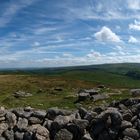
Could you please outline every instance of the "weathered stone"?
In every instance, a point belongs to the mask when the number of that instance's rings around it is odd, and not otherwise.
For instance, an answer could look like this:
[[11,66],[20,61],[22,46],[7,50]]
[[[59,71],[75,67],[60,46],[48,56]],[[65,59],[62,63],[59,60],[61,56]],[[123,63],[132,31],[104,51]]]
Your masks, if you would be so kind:
[[0,117],[4,117],[6,113],[6,110],[0,109]]
[[0,140],[6,140],[4,137],[0,136]]
[[55,135],[54,140],[72,140],[73,138],[73,137],[72,133],[65,129],[60,129],[62,130],[58,131],[59,132]]
[[40,119],[35,117],[30,117],[29,120],[29,124],[40,124],[44,121]]
[[39,124],[35,124],[37,125],[33,125],[28,128],[28,132],[29,131],[33,133],[35,133],[46,138],[46,140],[49,140],[49,131],[44,127]]
[[25,112],[23,108],[16,108],[18,109],[14,109],[13,112],[17,117],[27,118],[27,119],[31,116],[33,112],[32,111],[30,112],[26,111]]
[[33,140],[34,139],[32,133],[28,132],[25,132],[23,136],[23,140]]
[[7,130],[3,133],[5,134],[3,134],[6,139],[7,140],[14,140],[14,131],[12,130],[8,131],[10,130]]
[[[58,129],[62,128],[63,127],[67,124],[68,124],[70,120],[69,116],[65,116],[59,115],[59,117],[58,115],[52,123],[52,126]],[[52,127],[52,129],[53,129],[53,128]]]
[[17,119],[16,115],[14,113],[8,112],[6,114],[6,120],[9,126],[9,128],[13,128],[16,124],[17,122],[16,118]]
[[127,121],[131,121],[131,120],[133,116],[133,115],[130,111],[126,111],[128,112],[123,113],[123,119]]
[[122,120],[121,127],[122,129],[131,128],[132,127],[132,123],[124,120],[123,122]]
[[88,112],[84,117],[84,119],[88,120],[90,123],[97,115],[97,113],[92,111],[90,112]]
[[69,115],[73,112],[66,110],[59,109],[56,107],[52,107],[54,108],[49,108],[47,111],[47,118],[51,120],[54,120],[56,116],[60,115],[65,116]]
[[74,119],[73,122],[75,124],[80,128],[82,129],[86,129],[87,125],[88,127],[89,122],[87,120],[81,119]]
[[26,129],[28,125],[28,120],[25,118],[19,118],[17,124],[17,128],[20,130],[26,130]]
[[5,117],[0,117],[0,122],[5,121]]
[[45,127],[49,130],[51,129],[51,125],[53,121],[48,119],[45,119],[45,121],[43,125]]
[[127,136],[134,139],[134,140],[138,140],[139,136],[139,134],[137,130],[132,128],[127,128],[123,131],[123,135],[126,136]]
[[91,134],[85,134],[82,138],[81,140],[93,140],[90,135]]
[[8,129],[8,124],[6,123],[0,123],[0,135],[1,137],[2,133]]
[[67,123],[66,129],[73,134],[73,139],[75,140],[79,140],[84,136],[85,132],[85,131],[75,124],[73,123],[69,123],[68,125]]
[[22,91],[18,91],[14,93],[13,92],[13,96],[17,98],[29,97],[33,95],[30,93],[29,93]]
[[122,139],[125,140],[134,140],[134,139],[127,136],[126,136]]
[[23,140],[24,132],[20,132],[16,131],[14,135],[15,140]]
[[140,89],[131,89],[130,92],[133,97],[135,97],[140,96]]
[[78,108],[79,112],[79,113],[82,119],[84,118],[87,113],[87,110],[85,108],[81,107]]
[[42,136],[37,133],[35,135],[35,140],[49,140],[45,138],[47,137]]
[[44,119],[46,115],[46,111],[42,110],[37,110],[39,111],[34,111],[32,115],[32,116],[42,119],[43,117]]

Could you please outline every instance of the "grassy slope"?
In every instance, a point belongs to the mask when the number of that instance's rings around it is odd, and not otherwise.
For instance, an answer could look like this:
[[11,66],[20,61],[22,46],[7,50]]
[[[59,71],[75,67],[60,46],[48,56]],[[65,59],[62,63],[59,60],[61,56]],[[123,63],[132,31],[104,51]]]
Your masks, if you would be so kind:
[[[9,107],[26,106],[28,105],[34,107],[41,108],[45,108],[55,106],[62,107],[75,108],[74,102],[77,98],[75,96],[79,88],[92,88],[100,84],[106,85],[107,87],[120,89],[125,88],[140,88],[140,80],[133,79],[124,75],[129,70],[140,70],[140,64],[114,64],[112,65],[103,65],[80,67],[75,67],[55,69],[48,69],[26,70],[22,70],[4,71],[6,72],[1,71],[0,80],[0,104]],[[12,93],[19,90],[30,92],[34,95],[31,97],[21,99],[17,99],[12,96]],[[124,91],[122,95],[115,95],[111,96],[107,101],[110,101],[116,99],[124,98],[129,96],[128,92]],[[62,87],[63,91],[61,92],[56,92],[53,87]],[[83,104],[90,105],[94,105],[93,102],[87,102]],[[42,89],[42,92],[38,93],[38,89]]]

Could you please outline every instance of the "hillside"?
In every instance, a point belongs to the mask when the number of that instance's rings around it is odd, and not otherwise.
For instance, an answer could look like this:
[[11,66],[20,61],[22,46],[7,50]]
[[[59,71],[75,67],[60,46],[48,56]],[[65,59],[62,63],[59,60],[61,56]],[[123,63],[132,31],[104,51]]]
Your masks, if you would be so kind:
[[[101,93],[106,93],[110,97],[104,101],[110,102],[115,99],[115,100],[119,100],[128,97],[130,97],[129,90],[135,88],[140,88],[140,81],[136,74],[131,74],[134,72],[139,74],[140,68],[140,64],[103,64],[105,65],[82,66],[75,67],[55,68],[31,69],[17,69],[1,70],[0,81],[0,105],[7,107],[30,106],[37,108],[46,108],[54,106],[57,106],[61,108],[75,108],[76,106],[75,102],[77,99],[77,94],[80,89],[89,89],[96,88],[100,85],[104,85],[105,89],[101,90]],[[32,96],[25,98],[16,98],[12,95],[17,92],[26,93],[30,93]],[[89,101],[81,102],[85,107],[97,105],[103,102],[101,101],[95,102]]]

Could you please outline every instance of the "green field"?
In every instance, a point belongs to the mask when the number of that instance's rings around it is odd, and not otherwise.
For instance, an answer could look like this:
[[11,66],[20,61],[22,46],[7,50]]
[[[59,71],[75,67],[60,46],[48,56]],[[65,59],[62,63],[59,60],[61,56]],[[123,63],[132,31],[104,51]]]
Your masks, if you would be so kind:
[[[104,65],[83,66],[75,67],[60,68],[28,69],[18,69],[0,70],[0,105],[9,108],[13,107],[30,106],[37,108],[42,108],[46,109],[49,107],[56,106],[62,108],[67,108],[74,109],[77,105],[73,103],[77,100],[77,93],[79,89],[90,88],[94,88],[98,86],[103,84],[106,88],[101,92],[104,94],[109,94],[109,98],[104,101],[99,101],[95,102],[91,101],[81,102],[82,105],[87,107],[97,105],[106,102],[108,103],[115,99],[118,100],[124,98],[130,97],[129,89],[136,88],[140,88],[140,80],[139,76],[140,68],[140,64],[108,64]],[[20,90],[31,93],[34,96],[23,98],[14,98],[13,93]],[[63,91],[57,91],[56,88],[61,88]],[[115,94],[110,95],[114,92]]]

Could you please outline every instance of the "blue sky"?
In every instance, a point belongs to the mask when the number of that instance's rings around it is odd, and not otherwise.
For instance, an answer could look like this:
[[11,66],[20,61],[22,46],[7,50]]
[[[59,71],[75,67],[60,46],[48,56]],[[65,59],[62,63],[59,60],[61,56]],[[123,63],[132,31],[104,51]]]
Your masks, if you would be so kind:
[[109,0],[23,0],[1,0],[0,3],[0,68],[19,67],[56,67],[61,66],[84,65],[94,64],[111,63],[134,62],[140,62],[140,0],[115,0],[117,1]]

